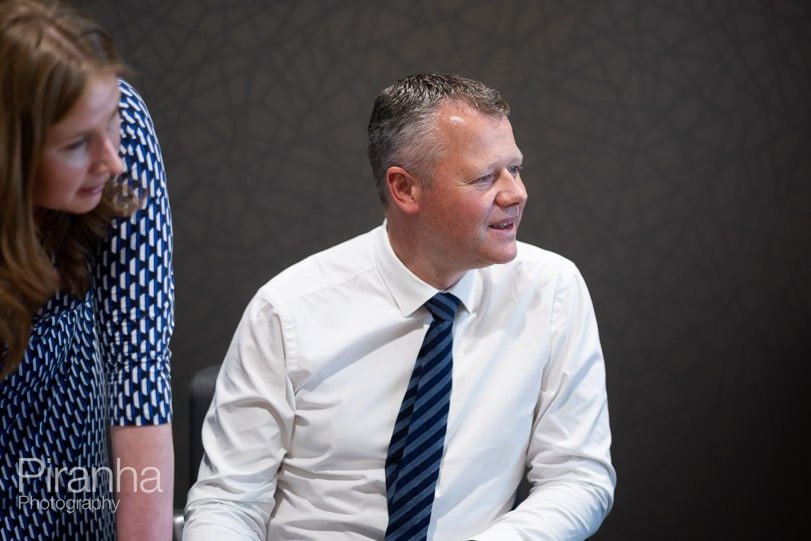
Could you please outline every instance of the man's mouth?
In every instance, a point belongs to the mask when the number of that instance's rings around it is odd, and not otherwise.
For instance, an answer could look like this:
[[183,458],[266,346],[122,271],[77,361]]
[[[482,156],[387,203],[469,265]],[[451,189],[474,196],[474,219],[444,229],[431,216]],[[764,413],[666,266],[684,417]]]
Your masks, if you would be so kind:
[[489,226],[492,229],[506,231],[513,229],[515,225],[516,220],[512,219],[511,220],[501,221],[496,223]]

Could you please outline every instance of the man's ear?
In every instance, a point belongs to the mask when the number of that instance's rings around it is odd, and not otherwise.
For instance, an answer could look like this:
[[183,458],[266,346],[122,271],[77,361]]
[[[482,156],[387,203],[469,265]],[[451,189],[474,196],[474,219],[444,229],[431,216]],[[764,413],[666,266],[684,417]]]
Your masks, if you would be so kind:
[[418,212],[421,186],[420,181],[413,175],[401,167],[395,166],[390,166],[386,172],[386,181],[389,197],[389,202],[407,214],[414,214]]

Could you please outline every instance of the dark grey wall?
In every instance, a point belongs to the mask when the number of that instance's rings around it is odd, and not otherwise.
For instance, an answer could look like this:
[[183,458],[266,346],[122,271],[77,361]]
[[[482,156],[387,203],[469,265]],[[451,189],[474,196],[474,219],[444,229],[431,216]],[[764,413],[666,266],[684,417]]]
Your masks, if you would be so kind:
[[521,238],[562,253],[577,262],[592,289],[606,356],[618,484],[616,505],[596,539],[787,539],[805,530],[810,448],[801,438],[808,432],[811,296],[811,6],[802,0],[677,2],[630,0],[582,1],[245,1],[85,0],[78,3],[111,29],[152,111],[166,157],[176,237],[177,325],[173,342],[178,505],[182,505],[187,478],[187,383],[194,369],[220,361],[245,303],[264,281],[299,258],[377,225],[381,220],[365,155],[365,126],[373,98],[382,87],[407,73],[434,70],[463,73],[500,88],[513,105],[513,127],[526,158],[525,178],[530,196]]

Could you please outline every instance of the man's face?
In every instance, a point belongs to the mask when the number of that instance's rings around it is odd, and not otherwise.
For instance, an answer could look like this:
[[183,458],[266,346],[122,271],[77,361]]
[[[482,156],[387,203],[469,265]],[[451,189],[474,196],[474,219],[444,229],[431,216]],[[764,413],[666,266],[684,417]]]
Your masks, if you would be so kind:
[[437,275],[450,276],[453,283],[467,270],[510,261],[516,256],[516,236],[527,194],[519,173],[523,157],[515,142],[510,122],[507,118],[485,115],[463,104],[451,102],[441,106],[437,118],[439,137],[444,143],[445,149],[440,157],[427,187],[421,191],[419,203],[419,220],[423,251]]

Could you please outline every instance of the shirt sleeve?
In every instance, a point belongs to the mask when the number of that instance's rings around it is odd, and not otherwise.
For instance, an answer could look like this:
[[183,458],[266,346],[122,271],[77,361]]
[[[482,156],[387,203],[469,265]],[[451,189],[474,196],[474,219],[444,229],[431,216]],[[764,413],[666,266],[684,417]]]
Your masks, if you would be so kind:
[[111,233],[96,263],[96,300],[99,316],[99,344],[109,384],[111,423],[115,425],[153,425],[172,422],[169,343],[174,327],[174,279],[172,263],[172,227],[163,160],[151,117],[141,97],[129,84],[120,80],[121,152],[125,165],[124,180],[137,190],[143,200],[141,207],[129,218],[115,219]]
[[552,315],[553,341],[550,358],[545,370],[527,457],[529,494],[525,500],[485,531],[473,537],[476,541],[547,540],[577,540],[586,538],[597,530],[612,506],[616,475],[610,459],[611,434],[609,426],[604,363],[593,306],[586,285],[577,269],[572,266],[571,272],[563,274],[558,283]]
[[293,387],[287,373],[281,320],[269,302],[256,296],[249,304],[237,329],[220,370],[213,398],[202,428],[202,440],[205,451],[197,481],[189,491],[185,513],[184,541],[265,539],[276,490],[278,469],[290,445],[295,412]]

